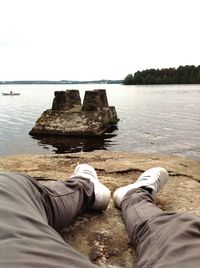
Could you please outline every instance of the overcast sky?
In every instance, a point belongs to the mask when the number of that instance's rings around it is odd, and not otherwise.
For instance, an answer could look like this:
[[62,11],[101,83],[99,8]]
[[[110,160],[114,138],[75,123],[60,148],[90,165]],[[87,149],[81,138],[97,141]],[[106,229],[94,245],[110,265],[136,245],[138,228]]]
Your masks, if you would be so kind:
[[149,68],[177,67],[181,65],[200,65],[200,0],[194,0],[0,0],[0,80],[35,80],[40,79],[59,80],[64,79],[68,80],[113,79],[122,79],[129,73]]

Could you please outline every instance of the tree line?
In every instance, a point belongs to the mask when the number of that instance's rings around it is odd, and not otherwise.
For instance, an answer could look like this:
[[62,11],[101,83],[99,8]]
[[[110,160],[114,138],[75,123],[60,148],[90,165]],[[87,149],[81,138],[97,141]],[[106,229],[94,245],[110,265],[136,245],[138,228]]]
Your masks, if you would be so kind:
[[200,84],[200,65],[196,67],[197,66],[191,65],[187,65],[185,66],[179,66],[176,70],[176,68],[153,69],[149,69],[141,71],[137,71],[134,75],[130,74],[129,74],[124,78],[123,83],[125,85],[142,85],[163,84]]

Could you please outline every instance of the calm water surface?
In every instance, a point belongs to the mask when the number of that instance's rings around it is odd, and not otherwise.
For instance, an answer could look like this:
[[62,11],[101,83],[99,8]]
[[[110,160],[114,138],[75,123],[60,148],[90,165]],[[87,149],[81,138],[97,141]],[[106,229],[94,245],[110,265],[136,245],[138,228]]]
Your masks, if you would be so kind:
[[[66,152],[89,151],[96,149],[106,149],[145,153],[159,153],[180,155],[196,159],[200,159],[200,85],[147,86],[100,85],[0,85],[0,92],[8,92],[11,90],[15,92],[21,92],[20,96],[0,96],[0,155],[6,155],[24,153],[61,153]],[[37,119],[44,110],[51,108],[55,90],[76,89],[80,90],[82,101],[85,90],[99,89],[97,88],[106,88],[109,104],[115,106],[120,120],[118,124],[118,129],[110,135],[106,135],[104,138],[92,139],[62,138],[55,139],[51,137],[47,138],[35,139],[28,134]]]

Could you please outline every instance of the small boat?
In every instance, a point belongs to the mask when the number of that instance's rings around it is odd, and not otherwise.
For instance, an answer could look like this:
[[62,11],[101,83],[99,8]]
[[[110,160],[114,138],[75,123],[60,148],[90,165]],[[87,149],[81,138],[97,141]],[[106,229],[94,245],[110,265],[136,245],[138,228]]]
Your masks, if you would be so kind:
[[19,93],[15,93],[11,91],[12,92],[6,93],[4,93],[2,92],[3,97],[4,96],[19,96],[21,94]]

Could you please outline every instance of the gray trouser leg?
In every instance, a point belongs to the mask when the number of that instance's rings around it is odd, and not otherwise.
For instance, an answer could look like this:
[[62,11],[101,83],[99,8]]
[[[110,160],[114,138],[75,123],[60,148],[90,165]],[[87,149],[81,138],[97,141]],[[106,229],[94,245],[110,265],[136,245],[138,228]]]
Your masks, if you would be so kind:
[[0,173],[0,267],[5,268],[31,268],[36,267],[42,268],[87,267],[92,268],[96,267],[85,257],[69,246],[62,238],[56,230],[60,230],[74,220],[76,216],[82,212],[93,200],[93,184],[89,181],[79,178],[71,180],[67,182],[51,182],[44,186],[39,183],[28,176],[12,173]]
[[155,205],[149,192],[142,189],[136,189],[128,192],[125,197],[122,204],[122,212],[124,221],[131,241],[136,250],[139,259],[138,266],[140,268],[191,268],[195,268],[200,267],[200,218],[196,216],[186,213],[170,213],[164,212]]
[[61,230],[72,222],[73,222],[77,215],[81,214],[91,203],[94,199],[94,187],[90,180],[77,177],[64,182],[62,181],[47,181],[43,186],[39,185],[40,189],[42,189],[42,192],[40,192],[40,199],[41,197],[46,212],[49,225],[53,227],[56,230]]

